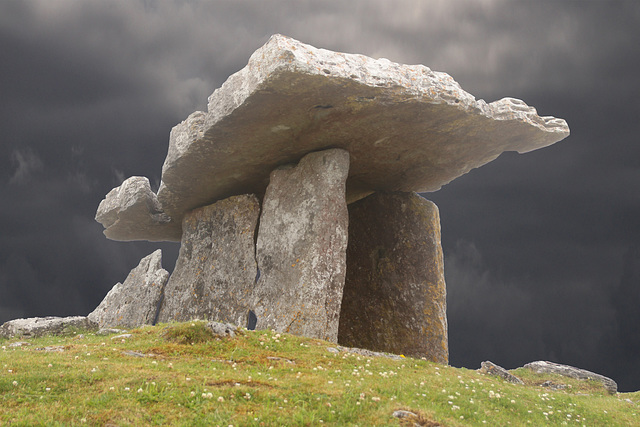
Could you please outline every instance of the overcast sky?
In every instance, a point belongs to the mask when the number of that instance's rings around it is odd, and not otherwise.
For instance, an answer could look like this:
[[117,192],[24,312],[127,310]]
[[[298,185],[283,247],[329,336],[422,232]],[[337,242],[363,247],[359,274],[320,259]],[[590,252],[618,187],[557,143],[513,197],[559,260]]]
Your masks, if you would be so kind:
[[162,247],[165,268],[172,271],[178,244],[108,241],[93,216],[105,193],[131,175],[144,175],[157,187],[171,129],[193,111],[205,109],[208,96],[274,33],[282,33],[314,46],[426,66],[450,74],[468,92],[489,102],[508,96],[522,99],[541,113],[567,119],[572,136],[550,147],[523,155],[509,153],[426,196],[440,206],[447,286],[451,365],[478,368],[487,359],[510,369],[540,359],[579,366],[614,378],[625,391],[640,390],[640,136],[640,1],[621,1],[381,0],[285,1],[91,1],[41,0],[0,3],[0,323],[13,318],[52,315],[86,315],[144,256]]

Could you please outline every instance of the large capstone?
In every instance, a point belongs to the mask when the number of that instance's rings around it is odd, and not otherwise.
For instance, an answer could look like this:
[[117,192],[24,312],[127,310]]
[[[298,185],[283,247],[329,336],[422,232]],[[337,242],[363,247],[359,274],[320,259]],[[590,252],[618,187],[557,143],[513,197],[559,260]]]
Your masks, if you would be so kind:
[[506,98],[490,103],[476,99],[445,73],[433,71],[424,65],[404,65],[385,60],[318,49],[281,35],[275,35],[252,55],[246,67],[234,74],[209,97],[208,112],[195,112],[172,130],[156,203],[152,195],[144,195],[134,209],[116,208],[118,203],[128,203],[126,198],[108,196],[116,205],[108,209],[109,218],[97,218],[107,229],[104,233],[113,240],[180,240],[180,222],[187,212],[233,195],[252,193],[263,195],[272,170],[281,165],[296,162],[306,154],[330,148],[341,148],[350,152],[350,170],[347,182],[347,200],[351,202],[375,191],[434,191],[459,176],[496,158],[504,151],[526,152],[550,145],[570,135],[565,120],[539,116],[534,108],[517,99]]
[[241,195],[228,198],[195,210],[185,216],[182,223],[183,233],[180,251],[175,268],[165,288],[164,298],[159,315],[159,322],[184,321],[194,319],[203,319],[226,322],[244,326],[247,318],[251,293],[255,285],[257,270],[255,258],[255,232],[260,210],[259,202],[254,195]]
[[446,290],[444,276],[443,255],[440,242],[440,228],[439,213],[436,205],[414,193],[375,193],[349,206],[349,243],[347,251],[347,272],[340,316],[339,343],[346,346],[367,348],[373,350],[422,357],[441,363],[448,363],[448,348],[446,306]]
[[332,149],[309,154],[301,159],[297,166],[278,169],[272,172],[264,199],[257,241],[257,257],[260,275],[255,291],[253,310],[257,318],[257,329],[268,329],[327,340],[335,342],[338,336],[338,323],[346,266],[346,250],[348,234],[348,213],[345,198],[345,183],[349,168],[349,154],[344,150]]
[[143,258],[135,268],[131,270],[124,283],[117,283],[108,293],[96,309],[87,316],[90,320],[99,324],[100,328],[112,328],[116,327],[133,328],[141,326],[154,324],[164,288],[169,277],[169,272],[162,268],[162,253],[160,249]]

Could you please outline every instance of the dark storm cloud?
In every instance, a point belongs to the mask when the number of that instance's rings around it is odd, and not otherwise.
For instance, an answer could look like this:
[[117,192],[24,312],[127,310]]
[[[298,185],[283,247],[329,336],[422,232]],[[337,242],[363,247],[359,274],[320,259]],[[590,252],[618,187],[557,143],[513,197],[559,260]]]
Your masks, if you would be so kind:
[[540,114],[567,118],[572,136],[557,145],[524,155],[508,153],[427,196],[440,206],[447,278],[452,363],[475,368],[486,358],[511,368],[537,358],[573,364],[615,377],[623,389],[640,389],[640,371],[627,375],[640,354],[640,341],[630,324],[637,324],[640,224],[640,150],[637,146],[640,82],[637,78],[640,7],[636,1],[382,1],[115,1],[93,2],[43,0],[0,3],[0,130],[0,322],[19,316],[85,314],[146,255],[162,246],[165,268],[171,270],[178,250],[175,244],[121,243],[106,240],[92,217],[99,202],[109,190],[131,175],[145,175],[158,187],[170,129],[195,109],[206,109],[207,97],[232,73],[245,66],[251,53],[277,32],[320,47],[427,66],[450,74],[470,93],[489,102],[510,95],[537,107]]

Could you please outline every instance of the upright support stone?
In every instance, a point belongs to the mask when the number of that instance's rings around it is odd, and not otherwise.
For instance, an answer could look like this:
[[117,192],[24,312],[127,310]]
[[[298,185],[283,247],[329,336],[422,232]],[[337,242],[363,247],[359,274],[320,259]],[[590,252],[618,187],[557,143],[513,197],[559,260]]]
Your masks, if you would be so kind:
[[133,328],[154,323],[165,285],[169,277],[169,272],[161,267],[162,253],[159,249],[141,260],[137,267],[131,270],[124,283],[117,283],[108,293],[96,309],[88,315],[88,319],[98,324],[100,328],[120,327]]
[[338,324],[346,267],[346,250],[348,234],[348,212],[345,199],[345,184],[349,167],[349,153],[338,148],[311,153],[302,158],[295,167],[277,169],[271,173],[264,199],[257,241],[257,260],[261,275],[256,285],[254,309],[257,319],[257,329],[269,329],[336,342],[338,337]]
[[241,195],[231,197],[192,211],[185,216],[182,225],[183,233],[179,256],[174,270],[165,288],[164,298],[159,315],[159,322],[184,321],[194,319],[204,319],[227,322],[245,326],[251,294],[254,287],[257,269],[255,259],[255,232],[260,209],[258,199],[253,195]]
[[375,193],[349,206],[349,243],[347,251],[347,274],[341,310],[338,341],[342,345],[420,357],[442,363],[448,363],[448,347],[446,309],[446,292],[442,251],[440,243],[440,230],[439,213],[436,205],[414,193]]

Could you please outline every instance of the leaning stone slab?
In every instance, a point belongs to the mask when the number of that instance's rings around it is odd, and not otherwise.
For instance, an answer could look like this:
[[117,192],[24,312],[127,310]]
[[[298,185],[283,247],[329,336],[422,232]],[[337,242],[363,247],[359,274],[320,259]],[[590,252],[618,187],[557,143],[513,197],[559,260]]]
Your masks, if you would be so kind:
[[229,322],[238,325],[246,325],[251,293],[255,285],[257,270],[255,255],[255,233],[260,210],[259,200],[253,195],[242,195],[228,198],[211,205],[194,210],[184,217],[182,242],[176,266],[166,287],[158,320],[162,322],[204,319],[215,321]]
[[59,335],[68,333],[75,330],[93,330],[97,329],[97,324],[83,316],[59,317],[50,316],[48,317],[38,317],[12,320],[5,323],[0,327],[0,337],[6,338],[17,337],[38,337],[46,335]]
[[257,241],[256,252],[260,276],[255,288],[253,310],[257,318],[256,329],[268,329],[336,342],[338,337],[338,323],[346,266],[346,257],[348,214],[345,198],[345,183],[349,167],[349,154],[344,150],[333,149],[309,154],[294,167],[278,169],[272,172],[270,183],[264,198]]
[[506,381],[515,384],[524,385],[524,382],[522,380],[510,373],[505,369],[500,366],[488,361],[481,362],[481,367],[478,371],[484,374],[501,377]]
[[343,345],[418,357],[441,363],[448,364],[448,348],[446,306],[446,291],[442,250],[440,243],[440,224],[438,208],[435,204],[414,193],[375,193],[349,206],[349,244],[347,250],[347,272],[340,316],[339,343]]
[[180,224],[172,221],[170,217],[163,212],[155,193],[151,190],[149,180],[145,177],[134,176],[127,179],[118,187],[111,190],[101,202],[98,208],[95,219],[105,227],[104,234],[111,240],[148,240],[152,241],[173,240],[179,240],[181,235]]
[[581,380],[593,380],[601,382],[606,390],[610,393],[615,394],[617,391],[617,383],[613,380],[607,377],[582,369],[546,361],[536,361],[524,365],[524,368],[527,368],[537,373],[544,373],[557,374],[568,377]]
[[347,188],[348,203],[375,191],[434,191],[459,176],[496,158],[504,151],[526,152],[547,146],[568,137],[569,130],[565,120],[539,116],[534,108],[517,99],[505,98],[488,104],[466,92],[447,74],[434,71],[423,65],[401,65],[388,60],[318,49],[281,35],[275,35],[252,55],[246,67],[229,77],[226,82],[209,97],[208,111],[194,113],[172,130],[158,197],[163,212],[171,217],[173,224],[166,227],[166,235],[154,228],[135,229],[136,218],[120,219],[123,232],[107,236],[121,240],[156,239],[176,240],[176,228],[186,212],[232,195],[249,193],[262,194],[268,185],[270,172],[279,165],[296,162],[310,152],[331,148],[343,148],[351,154],[351,162]]
[[113,287],[95,310],[88,315],[89,319],[97,323],[101,329],[118,327],[127,328],[134,328],[144,325],[152,325],[155,321],[158,309],[169,274],[161,265],[162,253],[159,249],[141,260],[138,266],[131,270],[124,283],[118,283]]

